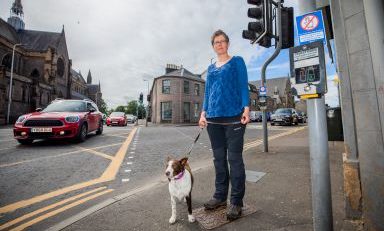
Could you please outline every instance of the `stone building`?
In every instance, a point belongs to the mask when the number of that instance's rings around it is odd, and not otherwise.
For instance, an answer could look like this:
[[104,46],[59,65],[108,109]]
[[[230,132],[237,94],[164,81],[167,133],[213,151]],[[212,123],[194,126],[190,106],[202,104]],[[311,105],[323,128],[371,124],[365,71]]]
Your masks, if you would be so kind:
[[[278,108],[295,108],[294,97],[291,92],[291,84],[289,78],[290,77],[281,77],[279,78],[266,79],[267,95],[267,111],[271,112],[276,110]],[[261,80],[257,80],[259,81],[251,81],[250,83],[255,86],[259,90],[261,85]]]
[[154,123],[172,123],[176,124],[185,123],[197,123],[201,112],[204,96],[205,86],[205,82],[200,75],[194,74],[182,67],[174,65],[168,64],[165,71],[165,74],[154,79],[150,94],[151,94],[150,109],[151,121]]
[[[12,61],[12,54],[14,49],[13,79],[12,80],[12,98],[10,114],[10,122],[14,122],[19,115],[33,111],[37,108],[44,107],[56,98],[72,98],[72,91],[80,94],[73,98],[93,98],[87,96],[89,91],[88,88],[92,88],[92,93],[94,86],[90,87],[91,83],[84,83],[72,69],[72,61],[69,57],[64,28],[59,33],[42,31],[26,30],[23,18],[23,8],[20,0],[15,0],[11,9],[11,14],[7,22],[0,18],[0,120],[0,124],[4,124],[8,113],[8,108],[7,110]],[[91,94],[101,96],[100,92]],[[100,85],[97,89],[100,91]]]

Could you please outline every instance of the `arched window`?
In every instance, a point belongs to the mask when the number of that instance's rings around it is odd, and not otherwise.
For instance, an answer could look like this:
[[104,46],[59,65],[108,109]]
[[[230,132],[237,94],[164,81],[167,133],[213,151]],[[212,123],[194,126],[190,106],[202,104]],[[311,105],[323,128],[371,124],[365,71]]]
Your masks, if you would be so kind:
[[64,71],[65,67],[64,62],[62,58],[59,58],[57,61],[57,74],[61,77],[63,77],[64,73]]
[[11,68],[12,58],[11,54],[6,54],[3,58],[1,64],[6,67],[7,70],[10,70]]
[[35,78],[39,78],[40,76],[40,75],[39,71],[35,68],[31,73],[31,77]]

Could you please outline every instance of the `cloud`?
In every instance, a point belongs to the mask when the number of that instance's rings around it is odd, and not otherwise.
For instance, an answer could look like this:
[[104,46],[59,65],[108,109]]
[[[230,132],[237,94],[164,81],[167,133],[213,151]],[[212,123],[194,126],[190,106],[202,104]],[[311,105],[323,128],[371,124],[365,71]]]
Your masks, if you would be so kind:
[[[258,57],[265,51],[256,46],[251,46],[247,40],[241,39],[242,30],[246,28],[249,20],[246,14],[249,5],[242,1],[236,1],[218,0],[214,1],[196,0],[192,1],[184,0],[111,0],[107,1],[83,0],[68,0],[62,1],[40,0],[23,0],[25,29],[60,32],[64,24],[70,58],[73,60],[73,68],[85,74],[90,68],[95,82],[101,81],[103,96],[110,106],[114,107],[129,100],[136,99],[141,92],[147,93],[147,83],[142,80],[149,77],[153,78],[164,74],[165,64],[170,63],[182,65],[194,73],[201,74],[210,63],[211,58],[215,56],[210,44],[210,36],[217,29],[223,29],[229,36],[231,41],[230,50],[230,55],[242,55],[248,64],[252,57]],[[5,0],[0,2],[0,16],[7,20],[13,0]]]

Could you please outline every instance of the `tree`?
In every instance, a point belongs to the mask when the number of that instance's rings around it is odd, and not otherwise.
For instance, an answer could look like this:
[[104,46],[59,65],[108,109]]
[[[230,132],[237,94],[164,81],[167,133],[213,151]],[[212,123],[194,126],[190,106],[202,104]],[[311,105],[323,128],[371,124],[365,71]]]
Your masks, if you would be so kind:
[[138,118],[141,119],[145,117],[145,108],[142,104],[138,106],[138,102],[135,100],[128,102],[128,105],[126,111],[127,114],[131,114],[136,116],[137,114],[137,109],[138,111]]
[[120,105],[117,107],[116,108],[114,111],[119,112],[126,112],[126,107],[121,105]]
[[109,113],[108,112],[108,110],[106,102],[102,99],[101,100],[100,107],[99,108],[100,112],[104,113],[105,114]]

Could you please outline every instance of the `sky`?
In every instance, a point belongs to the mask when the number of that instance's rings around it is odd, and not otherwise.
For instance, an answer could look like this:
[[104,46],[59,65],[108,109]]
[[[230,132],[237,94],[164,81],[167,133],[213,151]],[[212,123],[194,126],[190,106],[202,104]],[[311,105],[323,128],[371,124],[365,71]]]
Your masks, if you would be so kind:
[[[242,30],[247,28],[249,20],[246,13],[249,6],[245,0],[217,0],[213,1],[199,0],[98,0],[63,0],[59,1],[45,0],[22,0],[26,29],[43,31],[60,32],[64,26],[70,57],[73,69],[80,71],[85,78],[90,69],[95,83],[101,82],[103,97],[109,107],[124,105],[128,101],[138,99],[140,92],[147,94],[148,90],[148,81],[151,88],[153,78],[164,75],[166,63],[181,65],[193,73],[200,74],[205,70],[215,56],[210,43],[211,34],[218,29],[224,30],[230,37],[229,55],[242,56],[246,62],[249,80],[259,80],[261,67],[265,61],[273,52],[274,48],[265,49],[256,45],[251,45],[248,40],[241,39]],[[267,79],[285,76],[289,74],[289,65],[288,50],[283,50],[276,60],[270,64],[267,70]],[[335,68],[327,57],[328,91],[325,102],[332,106],[338,106],[337,90],[332,81],[335,75]],[[9,17],[9,13],[13,0],[0,0],[0,17],[5,20]],[[296,15],[297,0],[285,0],[285,6],[294,6]]]

